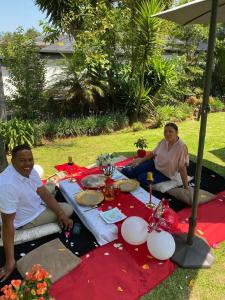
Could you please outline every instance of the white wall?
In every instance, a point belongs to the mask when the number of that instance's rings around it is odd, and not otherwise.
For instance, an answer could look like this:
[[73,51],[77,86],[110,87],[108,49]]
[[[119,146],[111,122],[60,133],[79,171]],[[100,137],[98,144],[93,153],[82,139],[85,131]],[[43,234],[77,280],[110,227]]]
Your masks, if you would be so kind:
[[[60,77],[62,77],[63,71],[62,67],[57,64],[57,60],[50,60],[47,62],[46,71],[46,86],[48,86],[56,81]],[[8,72],[6,68],[2,66],[3,84],[4,90],[4,94],[8,96],[14,91],[15,91],[15,87],[11,84],[10,84],[8,80],[9,78]]]

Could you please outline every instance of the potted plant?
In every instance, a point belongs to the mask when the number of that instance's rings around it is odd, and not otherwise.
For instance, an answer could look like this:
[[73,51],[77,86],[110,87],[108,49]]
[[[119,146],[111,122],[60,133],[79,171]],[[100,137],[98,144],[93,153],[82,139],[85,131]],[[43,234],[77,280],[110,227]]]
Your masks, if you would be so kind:
[[146,156],[146,152],[147,151],[143,150],[147,148],[147,144],[146,139],[142,138],[139,138],[134,144],[137,148],[138,149],[137,152],[137,156],[140,157],[144,157]]

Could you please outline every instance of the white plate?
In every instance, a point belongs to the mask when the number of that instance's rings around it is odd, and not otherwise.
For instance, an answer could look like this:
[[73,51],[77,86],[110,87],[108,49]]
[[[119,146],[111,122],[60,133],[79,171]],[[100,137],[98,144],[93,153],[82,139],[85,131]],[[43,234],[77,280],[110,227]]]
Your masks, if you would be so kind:
[[101,212],[100,215],[106,223],[110,224],[118,222],[126,218],[127,216],[120,211],[117,207],[114,208],[104,212]]

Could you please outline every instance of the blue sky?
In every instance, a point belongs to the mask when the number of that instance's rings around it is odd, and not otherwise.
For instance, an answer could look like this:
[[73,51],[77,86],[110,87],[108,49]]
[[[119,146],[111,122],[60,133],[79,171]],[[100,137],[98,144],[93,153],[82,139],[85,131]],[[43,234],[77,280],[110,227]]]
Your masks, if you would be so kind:
[[39,26],[39,22],[40,20],[44,20],[45,16],[38,8],[35,4],[33,0],[0,0],[1,3],[0,8],[0,32],[4,32],[8,31],[12,32],[15,31],[18,26],[22,26],[26,30],[29,28],[33,27],[36,29],[41,31],[41,28]]

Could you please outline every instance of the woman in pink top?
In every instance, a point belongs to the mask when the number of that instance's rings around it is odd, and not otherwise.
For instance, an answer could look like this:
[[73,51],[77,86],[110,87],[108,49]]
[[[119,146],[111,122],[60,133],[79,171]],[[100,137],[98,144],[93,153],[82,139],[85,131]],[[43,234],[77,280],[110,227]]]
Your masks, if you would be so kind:
[[122,170],[123,174],[131,178],[135,178],[140,181],[141,185],[145,187],[148,185],[147,178],[147,172],[152,172],[154,179],[154,183],[157,183],[167,181],[171,179],[177,179],[180,173],[184,188],[188,190],[187,167],[189,163],[188,152],[187,146],[179,139],[178,134],[178,128],[176,124],[172,123],[167,123],[164,128],[164,139],[160,141],[156,148],[145,157],[144,158],[135,160],[132,167],[127,167]]

